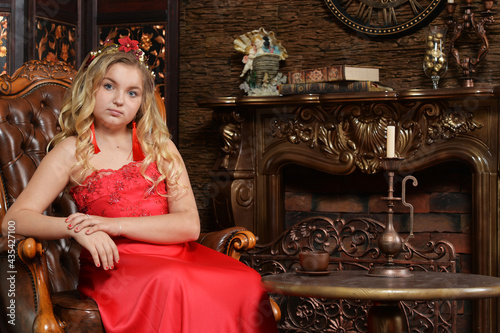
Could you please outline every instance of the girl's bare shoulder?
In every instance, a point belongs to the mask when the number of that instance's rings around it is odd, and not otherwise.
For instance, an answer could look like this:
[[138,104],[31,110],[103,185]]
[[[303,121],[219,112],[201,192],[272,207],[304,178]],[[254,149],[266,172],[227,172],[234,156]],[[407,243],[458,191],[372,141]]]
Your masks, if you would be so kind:
[[174,152],[178,152],[178,149],[174,142],[169,138],[167,139],[166,140],[166,141],[168,149],[169,149]]
[[65,151],[65,152],[74,154],[76,150],[76,138],[75,136],[71,136],[64,139],[55,145],[53,149],[51,150],[60,150]]
[[68,137],[56,144],[50,151],[47,155],[50,159],[63,160],[70,164],[76,164],[75,150],[76,151],[76,137]]

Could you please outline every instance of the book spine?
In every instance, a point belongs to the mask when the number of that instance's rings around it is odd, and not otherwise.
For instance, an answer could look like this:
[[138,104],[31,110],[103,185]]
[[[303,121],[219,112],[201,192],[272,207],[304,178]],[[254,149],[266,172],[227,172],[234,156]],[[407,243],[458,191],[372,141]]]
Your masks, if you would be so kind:
[[379,69],[374,67],[351,66],[343,64],[341,65],[335,65],[308,70],[300,70],[289,72],[287,74],[288,82],[289,84],[300,83],[327,82],[346,81],[373,81],[371,82],[379,81]]
[[301,83],[305,83],[305,70],[300,70],[296,71],[288,72],[287,79],[288,84],[294,84]]
[[345,71],[345,66],[343,65],[339,65],[337,66],[333,66],[327,67],[327,75],[328,81],[337,81],[346,80]]
[[289,84],[283,84],[279,86],[279,93],[283,95],[298,94],[315,94],[330,93],[351,92],[372,91],[371,82],[367,81],[354,81],[350,82],[346,81],[328,82],[301,83]]
[[289,72],[287,73],[288,84],[305,83],[324,82],[345,80],[345,65],[338,65],[336,66],[331,66],[308,70],[301,70]]

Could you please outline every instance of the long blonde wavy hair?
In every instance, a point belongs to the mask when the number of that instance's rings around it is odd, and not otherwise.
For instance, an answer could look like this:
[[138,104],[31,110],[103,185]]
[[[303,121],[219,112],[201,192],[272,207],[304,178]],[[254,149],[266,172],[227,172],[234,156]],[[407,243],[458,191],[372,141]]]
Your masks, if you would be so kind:
[[[167,143],[170,137],[168,129],[160,114],[155,98],[154,79],[149,69],[130,52],[123,52],[114,47],[96,57],[90,54],[86,57],[76,76],[72,85],[64,99],[59,118],[61,132],[57,134],[49,144],[49,149],[66,138],[76,136],[76,150],[75,154],[78,161],[74,168],[79,167],[83,168],[75,180],[78,184],[83,180],[84,176],[89,170],[96,171],[89,162],[94,153],[94,148],[92,141],[91,126],[94,120],[95,94],[107,71],[112,64],[121,63],[138,68],[142,74],[144,86],[141,105],[135,119],[137,126],[137,136],[145,157],[141,167],[141,174],[152,183],[154,189],[162,181],[166,181],[169,191],[169,196],[174,195],[183,187],[179,182],[180,175],[183,170],[180,158],[169,150]],[[154,180],[147,176],[145,172],[148,166],[156,161],[161,176]]]

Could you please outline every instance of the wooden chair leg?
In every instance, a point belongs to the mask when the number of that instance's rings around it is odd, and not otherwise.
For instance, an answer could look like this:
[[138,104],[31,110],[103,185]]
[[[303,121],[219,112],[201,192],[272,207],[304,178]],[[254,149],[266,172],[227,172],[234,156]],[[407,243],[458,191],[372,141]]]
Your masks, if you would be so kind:
[[46,276],[40,263],[40,258],[43,257],[44,252],[41,244],[37,242],[32,238],[28,238],[21,241],[18,246],[18,254],[19,256],[32,272],[34,278],[35,288],[37,291],[37,302],[38,310],[33,325],[33,332],[38,333],[46,332],[57,333],[63,333],[65,324],[59,321],[54,315],[47,282],[45,276]]
[[271,298],[269,298],[271,305],[274,317],[276,322],[279,322],[281,318],[281,311],[277,303]]

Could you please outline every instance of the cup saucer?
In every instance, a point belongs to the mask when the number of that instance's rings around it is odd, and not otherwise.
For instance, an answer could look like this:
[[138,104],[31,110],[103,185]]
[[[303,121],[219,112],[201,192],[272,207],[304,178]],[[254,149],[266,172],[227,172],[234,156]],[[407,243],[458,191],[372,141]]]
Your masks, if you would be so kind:
[[313,276],[317,276],[328,275],[332,272],[328,270],[324,271],[312,271],[296,270],[296,273],[301,274],[309,275]]

